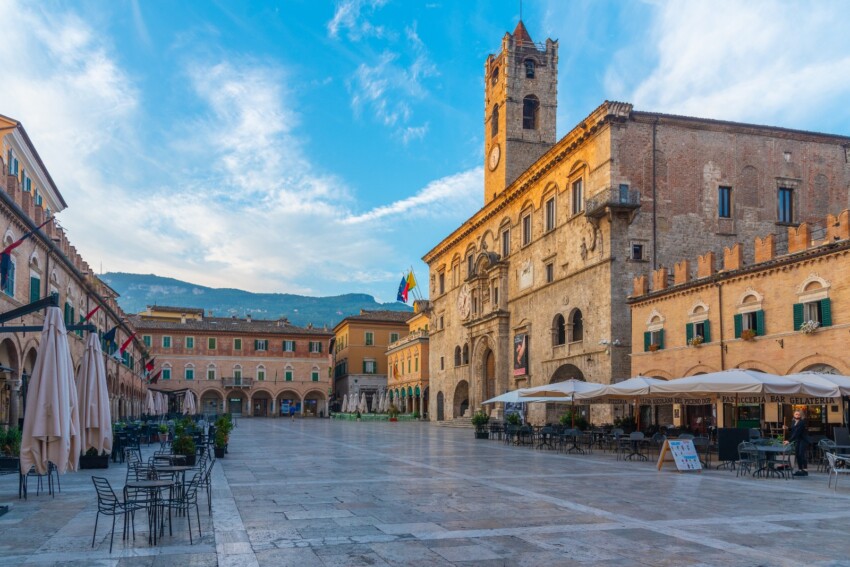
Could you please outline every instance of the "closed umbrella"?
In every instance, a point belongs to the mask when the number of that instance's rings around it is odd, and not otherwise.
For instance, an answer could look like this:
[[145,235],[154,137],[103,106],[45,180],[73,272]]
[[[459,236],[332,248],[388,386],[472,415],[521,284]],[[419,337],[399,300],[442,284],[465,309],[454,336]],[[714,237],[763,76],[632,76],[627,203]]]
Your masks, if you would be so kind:
[[52,461],[60,475],[68,470],[76,470],[80,453],[80,429],[76,390],[73,377],[73,366],[68,345],[66,329],[62,319],[62,313],[58,307],[48,307],[35,363],[28,387],[20,457],[21,472],[26,474],[33,466],[39,474],[46,474]]
[[146,412],[150,415],[156,415],[156,405],[154,397],[154,393],[148,389],[146,399]]
[[111,453],[112,447],[112,435],[111,418],[105,369],[99,337],[96,333],[89,333],[82,363],[79,368],[76,385],[79,405],[81,436],[81,452],[84,453],[91,448],[95,449],[99,455],[105,452]]
[[365,392],[361,394],[361,396],[360,401],[358,406],[358,410],[362,413],[366,413],[368,412],[368,408],[366,396]]
[[193,392],[187,391],[185,396],[184,405],[184,412],[188,415],[195,415],[197,412],[197,408]]
[[342,401],[341,410],[344,414],[348,412],[348,396],[349,395],[345,394]]

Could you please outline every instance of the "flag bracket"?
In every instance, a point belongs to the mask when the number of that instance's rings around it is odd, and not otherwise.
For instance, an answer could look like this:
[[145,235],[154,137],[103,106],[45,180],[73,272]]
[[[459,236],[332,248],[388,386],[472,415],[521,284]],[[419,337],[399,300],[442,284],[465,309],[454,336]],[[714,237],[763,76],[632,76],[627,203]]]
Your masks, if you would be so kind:
[[[57,294],[52,294],[48,296],[7,312],[0,314],[0,325],[6,322],[49,307],[58,307],[59,299]],[[12,328],[0,327],[1,331],[16,332],[7,330]],[[41,330],[44,327],[37,327],[37,330]]]
[[[36,332],[40,332],[45,328],[43,326],[0,326],[0,333],[17,333]],[[94,332],[97,330],[95,326],[91,324],[82,324],[80,325],[70,325],[66,326],[66,331],[70,332],[75,331],[85,331]]]

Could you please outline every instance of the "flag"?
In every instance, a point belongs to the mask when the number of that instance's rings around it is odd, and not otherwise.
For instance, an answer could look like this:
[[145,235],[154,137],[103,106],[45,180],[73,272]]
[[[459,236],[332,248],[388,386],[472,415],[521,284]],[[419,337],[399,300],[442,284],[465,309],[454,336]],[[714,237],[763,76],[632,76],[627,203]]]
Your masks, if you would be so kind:
[[146,373],[148,373],[152,372],[155,366],[155,357],[147,361],[145,365],[145,369]]
[[413,273],[411,269],[407,277],[406,283],[407,281],[407,287],[408,291],[409,291],[415,288],[417,284]]
[[83,320],[83,322],[88,322],[91,317],[100,309],[99,305],[92,310],[87,314]]
[[102,338],[107,350],[108,350],[111,344],[115,343],[115,339],[117,331],[120,326],[117,325],[111,329],[104,334]]
[[34,235],[36,231],[37,231],[53,219],[53,217],[50,217],[35,229],[25,234],[18,240],[4,248],[0,253],[0,289],[6,289],[7,283],[12,266],[11,257],[11,252],[26,240]]
[[156,384],[162,372],[161,368],[159,371],[158,371],[150,378],[149,383],[152,384]]
[[136,334],[134,331],[122,344],[120,349],[113,354],[113,358],[119,361],[123,360],[123,355],[129,345],[132,341]]
[[407,278],[403,276],[400,283],[397,296],[397,300],[405,303],[408,301],[408,297]]

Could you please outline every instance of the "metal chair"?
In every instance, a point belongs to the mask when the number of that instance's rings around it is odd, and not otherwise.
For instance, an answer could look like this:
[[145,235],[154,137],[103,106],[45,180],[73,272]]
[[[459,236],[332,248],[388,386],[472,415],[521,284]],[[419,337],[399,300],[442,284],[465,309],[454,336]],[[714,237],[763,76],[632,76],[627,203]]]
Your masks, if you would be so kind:
[[818,448],[818,472],[825,472],[829,470],[829,463],[825,453],[831,452],[836,453],[835,449],[836,443],[830,439],[824,438],[819,441],[817,446]]
[[695,437],[692,441],[699,456],[702,452],[701,462],[705,468],[709,468],[710,464],[710,441],[708,437],[699,436],[701,437]]
[[190,508],[194,506],[196,510],[197,525],[199,533],[199,537],[202,537],[200,525],[199,506],[198,507],[197,494],[201,477],[201,473],[195,473],[191,481],[185,486],[183,490],[175,490],[171,497],[162,501],[163,507],[169,509],[168,523],[169,521],[169,534],[173,535],[172,529],[171,510],[175,510],[185,513],[188,521],[190,541],[190,545],[193,545]]
[[[836,483],[833,491],[837,491],[838,479],[841,474],[850,474],[850,462],[845,459],[838,459],[835,453],[827,452],[826,455],[829,465],[828,486],[830,488],[832,475],[834,474],[836,478]],[[844,466],[839,466],[839,462],[844,463]]]
[[124,515],[124,527],[122,536],[122,540],[126,539],[127,526],[128,522],[132,527],[132,535],[135,540],[134,523],[134,512],[143,507],[135,503],[119,500],[107,479],[102,477],[91,477],[96,490],[98,502],[98,507],[92,541],[92,547],[94,547],[97,527],[99,515],[104,514],[113,518],[110,539],[110,554],[113,546],[115,523],[115,518],[120,515]]
[[759,467],[760,463],[757,449],[753,443],[749,442],[741,442],[738,446],[738,459],[737,463],[736,476],[740,476],[748,473],[753,474]]

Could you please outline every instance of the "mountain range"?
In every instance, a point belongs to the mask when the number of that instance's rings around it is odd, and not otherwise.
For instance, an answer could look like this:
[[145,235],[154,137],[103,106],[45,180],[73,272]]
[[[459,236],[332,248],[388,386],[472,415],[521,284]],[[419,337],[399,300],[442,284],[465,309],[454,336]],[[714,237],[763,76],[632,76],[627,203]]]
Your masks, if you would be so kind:
[[117,302],[126,313],[138,313],[144,311],[148,305],[173,306],[203,308],[207,315],[222,317],[234,316],[245,317],[248,313],[255,319],[277,319],[285,316],[294,325],[305,326],[310,323],[320,327],[326,324],[330,329],[346,316],[359,314],[361,309],[378,310],[412,311],[411,307],[402,303],[378,303],[372,295],[355,293],[324,297],[315,297],[278,293],[255,293],[237,289],[218,289],[151,274],[136,274],[117,272],[109,272],[98,277],[119,294]]

